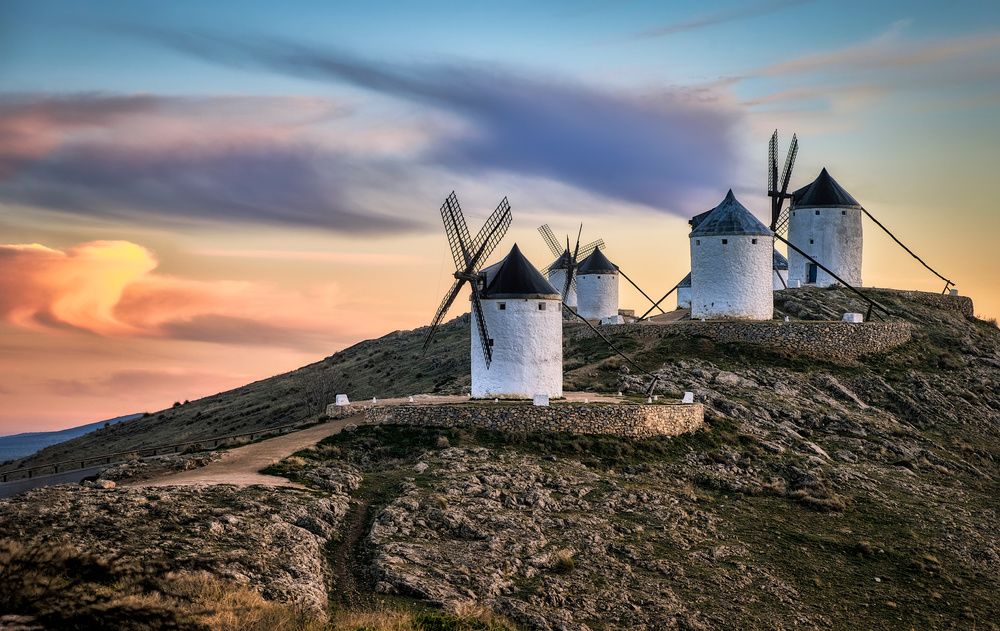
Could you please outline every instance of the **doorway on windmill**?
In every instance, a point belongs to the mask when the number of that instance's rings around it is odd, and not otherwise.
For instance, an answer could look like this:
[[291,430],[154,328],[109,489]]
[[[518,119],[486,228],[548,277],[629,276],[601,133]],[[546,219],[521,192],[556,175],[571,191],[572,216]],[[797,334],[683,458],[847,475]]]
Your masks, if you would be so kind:
[[811,264],[807,264],[807,283],[816,283],[818,274],[818,265],[809,263]]

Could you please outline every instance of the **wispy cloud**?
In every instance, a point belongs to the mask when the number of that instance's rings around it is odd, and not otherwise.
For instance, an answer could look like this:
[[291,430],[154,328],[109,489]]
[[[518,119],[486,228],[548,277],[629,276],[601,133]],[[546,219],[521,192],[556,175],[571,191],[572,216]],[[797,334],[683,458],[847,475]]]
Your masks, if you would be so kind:
[[382,265],[389,266],[412,265],[427,262],[420,257],[411,255],[380,253],[304,251],[274,250],[220,249],[198,249],[191,253],[207,256],[233,258],[293,260],[339,263],[357,265]]
[[1000,76],[1000,33],[994,32],[962,35],[950,38],[922,40],[907,37],[908,21],[899,21],[876,36],[841,48],[790,59],[749,73],[743,81],[763,80],[770,86],[779,86],[776,91],[748,99],[741,104],[751,108],[783,108],[787,111],[807,115],[819,112],[863,112],[877,102],[905,94],[906,100],[896,100],[900,109],[933,109],[963,107],[973,104],[989,104]]
[[360,192],[407,180],[392,161],[371,153],[359,156],[355,151],[308,140],[317,125],[347,115],[342,103],[295,97],[171,97],[144,95],[83,94],[64,96],[0,96],[0,201],[94,216],[178,223],[240,223],[316,227],[352,234],[409,231],[420,225],[408,218],[386,214],[361,202]]
[[110,397],[117,401],[146,401],[156,398],[192,398],[243,385],[250,376],[194,369],[172,368],[154,369],[144,368],[117,371],[101,377],[73,379],[52,379],[45,384],[48,392],[57,396],[70,397]]
[[828,72],[839,71],[869,71],[887,69],[901,69],[915,67],[928,67],[953,61],[975,59],[987,55],[1000,53],[1000,33],[966,35],[948,39],[928,41],[907,41],[899,37],[907,24],[903,22],[895,24],[885,33],[871,40],[838,50],[801,57],[767,67],[753,73],[760,76],[802,74],[820,71]]
[[421,158],[458,173],[500,172],[557,181],[608,198],[666,209],[708,187],[717,188],[720,181],[728,181],[736,166],[734,131],[740,119],[738,110],[702,100],[680,89],[643,97],[608,92],[557,78],[519,74],[489,65],[466,63],[394,64],[365,59],[341,52],[311,48],[283,41],[131,28],[132,33],[206,60],[247,70],[260,70],[325,82],[352,85],[408,103],[418,103],[430,112],[447,114],[461,122],[457,130],[441,134],[428,144]]
[[647,39],[667,36],[685,32],[752,18],[780,11],[792,7],[811,3],[817,0],[773,0],[769,2],[753,2],[744,7],[705,14],[686,21],[667,25],[642,31],[634,34],[628,39]]

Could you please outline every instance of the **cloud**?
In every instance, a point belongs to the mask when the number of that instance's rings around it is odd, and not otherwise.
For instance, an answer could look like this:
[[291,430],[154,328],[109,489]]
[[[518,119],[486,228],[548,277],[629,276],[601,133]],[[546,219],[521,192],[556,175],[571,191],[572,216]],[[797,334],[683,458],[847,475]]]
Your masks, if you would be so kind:
[[906,37],[908,21],[899,21],[874,37],[841,48],[794,58],[754,71],[742,79],[747,82],[756,81],[770,91],[743,101],[742,105],[772,117],[777,114],[823,114],[830,121],[832,114],[839,114],[842,121],[862,116],[880,102],[892,99],[897,114],[909,110],[945,110],[990,103],[1000,76],[1000,33],[990,32],[930,40],[910,39]]
[[775,75],[807,74],[819,71],[869,71],[887,69],[897,70],[914,67],[926,67],[954,61],[986,60],[982,57],[1000,53],[1000,33],[965,35],[948,39],[913,41],[904,41],[902,35],[907,24],[903,22],[897,22],[886,32],[870,40],[841,49],[797,58],[761,69],[754,74],[762,76]]
[[0,320],[28,328],[55,328],[78,329],[100,334],[128,334],[136,332],[135,328],[115,317],[113,311],[126,285],[155,268],[156,264],[147,250],[130,243],[117,241],[102,241],[80,245],[66,252],[52,249],[38,244],[26,245],[0,246]]
[[773,0],[769,2],[753,3],[748,6],[727,11],[721,11],[702,15],[685,22],[676,23],[639,32],[630,37],[630,39],[647,39],[666,36],[760,16],[776,12],[786,8],[812,3],[817,0]]
[[119,402],[123,400],[144,402],[157,398],[195,398],[244,385],[250,376],[211,371],[176,368],[158,369],[133,369],[117,371],[109,375],[90,379],[65,379],[49,380],[45,385],[47,391],[57,396],[70,397],[110,397]]
[[297,97],[166,97],[162,96],[81,94],[68,96],[0,96],[0,201],[102,217],[133,219],[138,215],[159,223],[249,223],[323,228],[353,234],[409,231],[421,225],[406,217],[392,216],[364,203],[359,192],[407,180],[391,160],[372,152],[361,156],[351,149],[312,141],[324,124],[347,115],[346,107],[335,102]]
[[427,262],[423,257],[411,255],[370,252],[297,251],[281,250],[214,249],[199,249],[192,253],[207,256],[233,258],[291,260],[326,262],[331,262],[355,265],[407,266]]
[[286,42],[133,28],[128,31],[202,59],[243,69],[262,70],[325,82],[348,84],[449,115],[462,123],[458,128],[441,133],[429,143],[421,157],[459,173],[499,172],[554,180],[608,198],[664,209],[674,208],[697,193],[732,179],[736,164],[734,133],[740,121],[739,111],[679,89],[644,97],[610,92],[556,78],[520,74],[485,64],[459,63],[391,64],[361,58],[340,52],[310,48]]
[[319,297],[250,281],[199,281],[153,273],[158,264],[153,254],[141,246],[123,241],[102,241],[79,245],[64,252],[39,245],[0,246],[0,321],[38,331],[59,331],[94,334],[107,337],[165,339],[310,350],[324,346],[335,332],[329,323],[330,313],[316,307],[318,300],[332,309],[329,288]]

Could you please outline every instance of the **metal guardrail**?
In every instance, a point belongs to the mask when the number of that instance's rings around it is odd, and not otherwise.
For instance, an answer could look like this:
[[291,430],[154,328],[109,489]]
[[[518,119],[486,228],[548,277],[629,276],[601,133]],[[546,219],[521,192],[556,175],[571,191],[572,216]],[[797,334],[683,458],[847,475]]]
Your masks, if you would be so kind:
[[[0,473],[3,483],[32,478],[40,470],[53,469],[52,474],[60,473],[60,467],[65,471],[87,468],[89,462],[91,467],[100,464],[111,464],[114,458],[116,463],[123,457],[134,454],[140,457],[149,457],[179,453],[190,446],[212,444],[212,448],[218,448],[221,442],[249,436],[251,442],[255,436],[262,436],[275,433],[287,433],[283,430],[306,425],[302,422],[295,423],[248,432],[157,446],[138,448],[91,457],[80,458],[16,469]],[[13,478],[16,474],[22,477]],[[74,467],[70,465],[79,465]]]

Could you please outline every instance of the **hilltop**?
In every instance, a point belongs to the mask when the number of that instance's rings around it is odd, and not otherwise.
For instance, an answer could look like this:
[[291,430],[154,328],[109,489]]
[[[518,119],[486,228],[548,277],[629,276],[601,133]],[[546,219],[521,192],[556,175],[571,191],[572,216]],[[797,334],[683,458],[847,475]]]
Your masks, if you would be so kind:
[[[889,351],[855,360],[835,360],[695,337],[613,338],[637,363],[657,375],[657,392],[671,397],[690,390],[706,408],[708,427],[692,435],[636,441],[607,437],[368,426],[334,436],[270,469],[314,489],[309,491],[204,487],[198,490],[137,488],[104,490],[65,486],[35,491],[0,503],[0,537],[69,540],[84,551],[128,565],[138,559],[173,570],[201,570],[249,586],[276,602],[307,603],[314,615],[325,609],[339,625],[342,612],[376,604],[430,621],[427,604],[459,614],[445,628],[608,629],[845,628],[990,628],[999,617],[1000,545],[994,530],[1000,505],[1000,329],[916,295],[875,292],[894,317],[913,323],[913,340]],[[468,385],[468,320],[461,318],[447,324],[428,358],[418,356],[423,331],[398,332],[362,343],[298,371],[131,421],[65,444],[64,449],[91,449],[132,444],[145,429],[172,438],[234,429],[234,423],[279,424],[319,413],[319,404],[310,404],[318,374],[330,379],[329,392],[347,391],[354,398],[460,391]],[[563,341],[567,388],[640,393],[650,382],[592,338],[574,336],[570,326]],[[834,288],[777,292],[776,314],[799,320],[836,320],[843,311],[862,311],[855,299]],[[149,592],[174,594],[165,573],[141,582]]]

